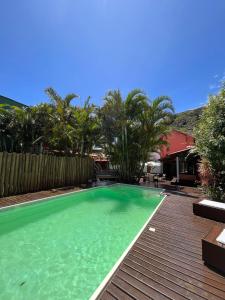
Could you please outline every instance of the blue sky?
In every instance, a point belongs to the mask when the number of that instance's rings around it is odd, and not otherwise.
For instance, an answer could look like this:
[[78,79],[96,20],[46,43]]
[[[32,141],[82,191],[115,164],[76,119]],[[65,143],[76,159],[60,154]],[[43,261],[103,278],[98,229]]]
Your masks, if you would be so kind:
[[169,95],[172,99],[177,112],[197,107],[206,102],[208,93],[216,93],[219,82],[225,75],[225,0],[219,0],[42,0],[1,0],[0,50],[0,94],[27,104],[33,105],[48,100],[43,90],[47,87],[52,86],[62,95],[72,92],[79,94],[81,98],[76,103],[82,103],[85,98],[90,95],[93,102],[99,105],[103,102],[103,97],[108,90],[120,88],[124,95],[133,88],[141,88],[152,98],[162,94]]

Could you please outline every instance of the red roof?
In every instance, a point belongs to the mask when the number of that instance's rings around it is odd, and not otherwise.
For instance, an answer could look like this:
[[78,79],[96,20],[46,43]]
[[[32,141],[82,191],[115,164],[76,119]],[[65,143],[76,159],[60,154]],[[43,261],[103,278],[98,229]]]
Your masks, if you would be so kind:
[[186,133],[176,130],[172,130],[170,134],[163,138],[165,140],[168,142],[168,146],[163,146],[162,150],[161,151],[161,158],[164,158],[169,155],[179,152],[185,151],[191,148],[194,144],[194,138],[190,135]]

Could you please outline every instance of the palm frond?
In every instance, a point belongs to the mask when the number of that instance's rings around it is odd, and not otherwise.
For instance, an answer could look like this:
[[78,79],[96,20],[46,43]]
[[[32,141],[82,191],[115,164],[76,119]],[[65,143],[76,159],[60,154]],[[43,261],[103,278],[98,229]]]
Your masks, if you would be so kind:
[[73,93],[70,94],[68,94],[64,99],[64,103],[65,101],[66,106],[69,106],[71,102],[74,98],[78,98],[79,96]]
[[155,109],[160,108],[162,110],[168,110],[172,112],[173,114],[174,112],[174,108],[172,103],[172,99],[171,101],[170,97],[166,96],[160,96],[156,98],[152,101],[152,104],[151,102],[153,108]]
[[60,103],[61,101],[62,103],[62,99],[56,91],[51,87],[48,88],[47,89],[46,87],[45,92],[53,103],[56,104]]

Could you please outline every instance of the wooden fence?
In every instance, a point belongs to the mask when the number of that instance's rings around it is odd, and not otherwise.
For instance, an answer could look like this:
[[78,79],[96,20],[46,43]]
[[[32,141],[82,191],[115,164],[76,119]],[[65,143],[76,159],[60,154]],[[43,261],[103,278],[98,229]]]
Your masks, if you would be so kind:
[[85,183],[93,177],[93,161],[91,158],[69,157],[60,157],[49,155],[39,155],[27,153],[14,153],[0,152],[0,197],[43,190],[51,188],[76,185],[78,184]]

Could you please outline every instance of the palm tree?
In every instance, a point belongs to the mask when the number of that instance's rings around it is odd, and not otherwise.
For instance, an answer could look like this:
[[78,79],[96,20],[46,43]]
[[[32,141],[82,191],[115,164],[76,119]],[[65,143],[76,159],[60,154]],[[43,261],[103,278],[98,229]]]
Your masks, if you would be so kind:
[[13,137],[12,133],[14,133],[10,130],[9,125],[12,119],[13,115],[11,110],[7,109],[6,110],[6,105],[1,104],[0,107],[0,151],[7,151],[9,152],[13,151]]
[[[142,120],[143,142],[142,164],[139,175],[139,180],[143,170],[144,164],[148,159],[150,152],[158,152],[163,145],[167,144],[166,140],[162,137],[167,135],[171,130],[170,126],[169,126],[174,118],[173,114],[174,110],[171,99],[167,96],[160,96],[152,100],[149,100],[148,105],[142,116],[143,116]],[[147,148],[150,151],[146,151]]]
[[97,113],[97,107],[93,104],[90,103],[90,98],[89,96],[85,102],[83,107],[74,107],[73,111],[73,115],[75,123],[71,132],[71,140],[76,141],[76,151],[82,156],[86,155],[91,153],[93,147],[98,140],[100,135],[100,124],[99,119]]
[[105,98],[105,102],[100,112],[102,123],[103,134],[105,139],[105,147],[106,151],[111,158],[112,163],[118,168],[122,180],[128,182],[135,180],[139,180],[144,164],[147,160],[150,152],[157,151],[164,142],[161,137],[167,133],[168,133],[168,125],[172,119],[173,107],[170,98],[166,96],[159,97],[152,101],[150,101],[144,92],[138,89],[135,89],[130,92],[124,100],[119,90],[111,91],[108,92]]
[[32,108],[28,107],[24,108],[13,106],[8,109],[0,108],[0,126],[1,144],[0,149],[6,151],[10,152],[14,151],[19,152],[28,152],[32,151],[32,144],[36,137],[36,125],[34,117],[32,113]]
[[52,103],[56,109],[58,120],[63,123],[69,121],[71,114],[71,102],[74,98],[78,98],[79,96],[73,93],[67,95],[63,98],[52,88],[50,87],[45,90],[45,91]]
[[52,146],[61,151],[70,152],[71,150],[71,141],[70,136],[72,128],[71,124],[72,120],[72,109],[71,102],[74,98],[78,98],[78,95],[74,94],[69,94],[63,98],[52,88],[50,87],[45,90],[46,93],[49,97],[51,101],[54,108],[54,113],[50,116],[53,120],[54,122],[54,126],[52,130],[52,135],[51,142]]

